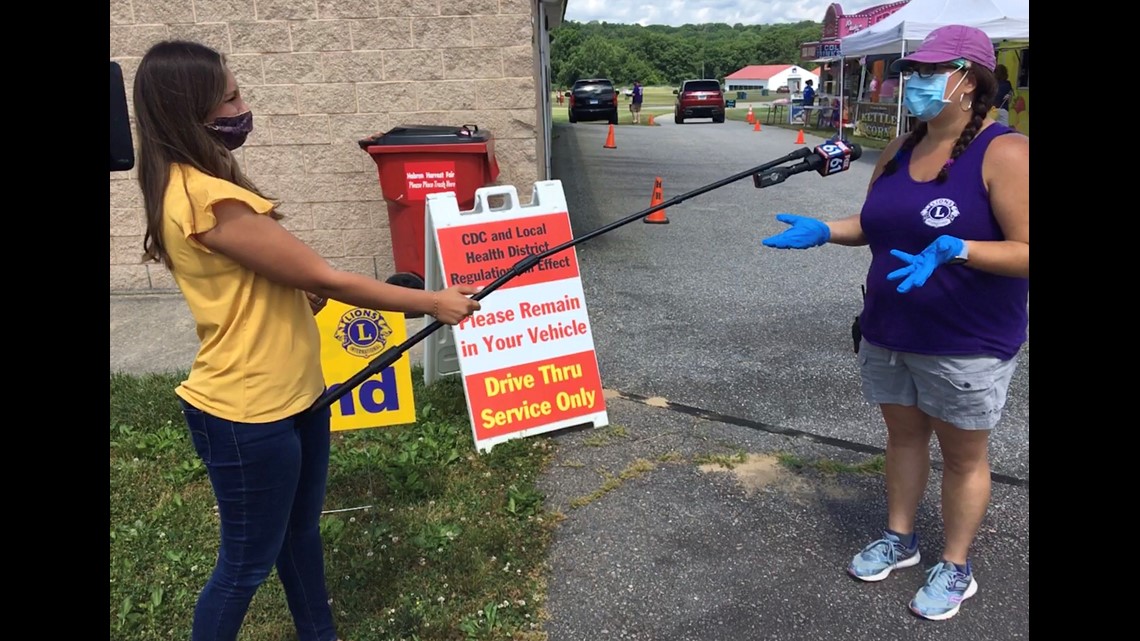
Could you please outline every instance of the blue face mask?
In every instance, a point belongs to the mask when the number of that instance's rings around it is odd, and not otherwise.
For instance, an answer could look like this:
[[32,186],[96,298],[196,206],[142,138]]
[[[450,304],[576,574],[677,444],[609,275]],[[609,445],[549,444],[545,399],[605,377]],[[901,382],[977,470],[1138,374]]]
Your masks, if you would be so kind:
[[[910,78],[906,80],[904,95],[904,103],[907,109],[920,120],[929,121],[936,117],[949,102],[945,97],[947,83],[950,75],[956,72],[952,71],[922,79],[918,74],[912,74]],[[964,75],[952,92],[958,87],[964,79]]]

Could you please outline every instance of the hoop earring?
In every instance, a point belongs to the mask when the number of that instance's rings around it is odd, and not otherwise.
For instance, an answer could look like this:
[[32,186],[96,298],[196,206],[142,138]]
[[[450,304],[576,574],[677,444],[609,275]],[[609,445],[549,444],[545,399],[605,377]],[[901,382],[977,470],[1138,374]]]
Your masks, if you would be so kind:
[[970,104],[963,106],[963,101],[966,97],[966,94],[960,94],[959,105],[960,109],[965,112],[971,111],[973,103],[971,97]]

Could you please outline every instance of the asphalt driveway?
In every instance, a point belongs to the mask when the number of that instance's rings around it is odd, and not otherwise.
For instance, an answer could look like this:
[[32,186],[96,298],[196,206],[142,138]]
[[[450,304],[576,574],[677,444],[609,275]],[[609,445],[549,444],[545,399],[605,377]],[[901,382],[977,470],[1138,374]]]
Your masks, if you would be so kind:
[[[847,561],[882,528],[886,508],[882,476],[861,470],[886,443],[880,416],[861,399],[849,332],[869,258],[865,250],[827,246],[804,252],[767,250],[759,241],[784,227],[773,218],[780,211],[837,219],[858,210],[876,155],[870,151],[846,173],[826,178],[804,173],[770,189],[756,190],[747,179],[668,209],[669,225],[632,224],[579,246],[579,256],[604,385],[609,388],[612,428],[555,434],[559,460],[542,482],[550,507],[565,514],[552,548],[548,630],[551,641],[618,639],[689,641],[741,639],[1015,639],[1028,637],[1028,345],[1011,392],[1006,419],[993,436],[994,498],[972,555],[980,591],[953,620],[937,623],[917,619],[905,607],[924,577],[920,568],[907,569],[878,584],[861,584],[844,574]],[[555,176],[564,182],[575,232],[580,234],[648,207],[655,176],[662,176],[666,199],[779,157],[794,149],[795,132],[771,128],[756,132],[744,123],[674,125],[618,128],[615,149],[603,148],[608,127],[582,123],[555,128]],[[937,560],[940,549],[939,474],[934,473],[918,518],[925,567]],[[731,471],[715,462],[733,461]]]

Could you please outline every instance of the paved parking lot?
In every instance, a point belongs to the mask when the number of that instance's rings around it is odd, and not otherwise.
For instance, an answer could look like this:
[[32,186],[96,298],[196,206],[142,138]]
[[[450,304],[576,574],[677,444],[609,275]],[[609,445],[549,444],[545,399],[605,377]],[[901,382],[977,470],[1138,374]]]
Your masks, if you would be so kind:
[[[857,211],[878,152],[870,151],[847,172],[826,178],[804,173],[763,191],[744,180],[668,209],[669,225],[630,224],[578,247],[604,386],[624,395],[611,399],[611,418],[623,435],[602,439],[587,433],[558,434],[559,461],[544,481],[552,507],[567,513],[552,550],[550,641],[612,639],[709,641],[727,639],[1012,639],[1028,637],[1028,345],[1012,388],[1006,419],[993,435],[994,499],[973,553],[980,590],[955,619],[940,623],[918,620],[905,607],[924,578],[918,567],[900,572],[880,584],[862,584],[843,572],[851,556],[884,526],[886,495],[879,475],[791,472],[777,459],[857,465],[885,446],[885,429],[876,411],[861,399],[850,331],[869,257],[865,248],[823,247],[808,251],[779,251],[761,247],[761,239],[784,228],[773,216],[782,211],[835,219]],[[555,173],[564,182],[575,232],[580,234],[648,207],[654,178],[661,175],[667,199],[782,156],[795,148],[795,132],[770,127],[755,133],[745,122],[616,128],[617,149],[603,149],[607,126],[587,124],[560,126],[555,131]],[[926,566],[940,554],[939,475],[934,472],[918,517]],[[747,463],[730,472],[705,471],[699,463],[713,454],[747,453]],[[595,502],[573,507],[607,478],[626,475],[627,481]]]

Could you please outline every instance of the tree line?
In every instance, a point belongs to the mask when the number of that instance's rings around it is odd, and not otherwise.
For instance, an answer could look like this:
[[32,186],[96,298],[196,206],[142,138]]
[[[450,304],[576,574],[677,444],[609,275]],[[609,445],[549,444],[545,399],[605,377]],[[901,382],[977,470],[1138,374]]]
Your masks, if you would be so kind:
[[818,65],[800,60],[800,43],[820,40],[823,23],[806,21],[790,24],[753,25],[715,23],[705,24],[688,24],[681,26],[621,24],[567,21],[551,32],[552,83],[558,87],[568,87],[580,78],[601,77],[609,78],[619,85],[629,85],[636,79],[644,85],[677,85],[683,80],[697,78],[715,78],[719,80],[745,66],[757,64],[799,64],[809,70]]

